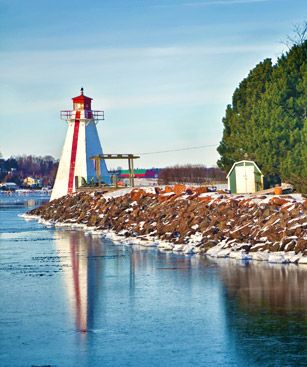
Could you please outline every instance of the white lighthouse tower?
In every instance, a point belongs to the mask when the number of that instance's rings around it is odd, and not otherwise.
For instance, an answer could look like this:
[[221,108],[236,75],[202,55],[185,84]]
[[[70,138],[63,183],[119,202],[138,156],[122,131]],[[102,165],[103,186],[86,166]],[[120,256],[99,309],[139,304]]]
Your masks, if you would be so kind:
[[73,104],[73,110],[65,111],[61,111],[61,119],[65,120],[68,124],[68,128],[64,145],[58,169],[54,186],[50,200],[54,200],[67,194],[75,192],[77,185],[84,181],[88,182],[101,180],[106,183],[110,183],[110,177],[104,160],[101,161],[100,168],[100,177],[97,177],[94,162],[90,157],[101,154],[103,154],[97,130],[96,125],[100,120],[104,120],[104,111],[92,111],[91,104],[92,99],[83,94],[83,88],[81,88],[81,93],[79,96],[72,98]]

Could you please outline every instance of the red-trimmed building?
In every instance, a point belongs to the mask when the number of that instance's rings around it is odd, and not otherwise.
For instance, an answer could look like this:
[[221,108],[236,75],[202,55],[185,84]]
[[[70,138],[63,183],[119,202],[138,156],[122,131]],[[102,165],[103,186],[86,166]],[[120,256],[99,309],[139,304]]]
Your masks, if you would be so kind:
[[[135,178],[140,178],[151,179],[158,178],[158,176],[160,169],[154,168],[150,169],[135,169],[134,172]],[[121,170],[117,172],[118,177],[121,179],[129,178],[129,170]]]

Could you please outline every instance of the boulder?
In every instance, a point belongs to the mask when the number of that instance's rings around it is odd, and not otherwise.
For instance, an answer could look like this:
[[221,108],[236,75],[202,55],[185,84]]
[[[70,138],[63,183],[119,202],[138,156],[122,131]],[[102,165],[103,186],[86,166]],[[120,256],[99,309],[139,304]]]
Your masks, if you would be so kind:
[[133,189],[130,194],[131,200],[134,201],[139,201],[141,197],[145,195],[147,193],[142,189]]
[[173,191],[176,195],[180,195],[186,191],[186,186],[182,184],[178,184],[174,185]]
[[277,196],[274,196],[271,200],[270,198],[269,204],[272,205],[277,206],[281,206],[285,204],[286,202],[287,204],[287,200],[284,199]]

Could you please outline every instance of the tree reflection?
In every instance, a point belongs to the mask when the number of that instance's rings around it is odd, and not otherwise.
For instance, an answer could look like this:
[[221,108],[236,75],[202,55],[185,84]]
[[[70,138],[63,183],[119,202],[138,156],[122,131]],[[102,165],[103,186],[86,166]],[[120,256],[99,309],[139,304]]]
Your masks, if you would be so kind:
[[230,259],[226,259],[226,261],[221,260],[216,262],[220,269],[220,276],[226,286],[227,294],[230,298],[235,298],[241,308],[252,312],[267,311],[271,313],[278,314],[296,313],[307,318],[307,267],[305,266],[271,264],[264,262],[243,263]]
[[[303,266],[270,264],[261,262],[243,263],[229,259],[213,261],[219,267],[219,273],[224,285],[225,312],[230,346],[236,350],[235,354],[241,359],[240,364],[244,362],[250,366],[272,366],[293,365],[307,357],[306,349],[307,345],[307,267]],[[267,360],[269,355],[272,360]]]

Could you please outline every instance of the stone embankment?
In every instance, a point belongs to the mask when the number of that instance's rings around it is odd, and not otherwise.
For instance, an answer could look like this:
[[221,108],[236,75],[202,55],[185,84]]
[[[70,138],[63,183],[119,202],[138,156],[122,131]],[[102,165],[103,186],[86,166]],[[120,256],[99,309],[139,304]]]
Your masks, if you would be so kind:
[[128,243],[142,242],[146,246],[155,246],[165,251],[174,251],[186,253],[196,253],[219,257],[231,257],[239,259],[248,259],[267,260],[273,262],[290,262],[307,263],[307,200],[290,196],[246,196],[230,195],[222,192],[214,193],[205,192],[207,188],[187,188],[181,184],[173,187],[144,189],[134,189],[130,192],[114,197],[97,192],[89,193],[82,192],[60,198],[29,212],[29,216],[37,216],[54,224],[89,227],[95,230],[117,234]]

